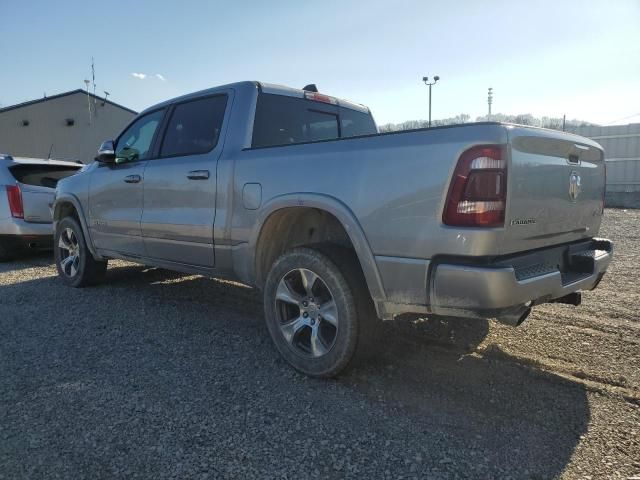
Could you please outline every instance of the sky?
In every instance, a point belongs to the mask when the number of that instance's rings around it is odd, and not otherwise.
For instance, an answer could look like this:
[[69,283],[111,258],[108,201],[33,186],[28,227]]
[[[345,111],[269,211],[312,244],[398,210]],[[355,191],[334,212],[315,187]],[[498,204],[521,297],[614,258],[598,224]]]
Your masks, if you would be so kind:
[[625,123],[640,116],[640,0],[568,0],[542,1],[458,0],[278,1],[194,1],[136,0],[100,2],[0,0],[0,107],[84,87],[84,79],[91,76],[91,57],[95,57],[96,93],[110,92],[109,99],[138,111],[166,99],[197,90],[241,80],[257,80],[300,88],[314,82],[322,92],[368,105],[379,124],[428,118],[427,88],[421,77],[439,75],[441,80],[433,87],[432,118],[448,118],[465,112],[473,118],[487,113],[487,87],[494,89],[493,112],[574,118],[601,124]]

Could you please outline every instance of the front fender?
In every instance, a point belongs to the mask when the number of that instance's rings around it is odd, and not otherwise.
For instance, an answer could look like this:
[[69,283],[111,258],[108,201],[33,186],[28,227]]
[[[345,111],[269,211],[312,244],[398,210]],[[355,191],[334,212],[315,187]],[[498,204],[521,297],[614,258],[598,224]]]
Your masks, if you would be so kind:
[[385,301],[386,297],[379,272],[374,257],[363,230],[354,214],[344,203],[333,197],[321,194],[307,193],[293,193],[276,197],[265,203],[261,209],[250,236],[248,248],[249,256],[248,260],[249,278],[256,278],[256,256],[257,246],[262,229],[269,217],[276,212],[284,208],[309,207],[325,211],[335,217],[342,225],[350,239],[358,258],[371,296],[377,306],[379,302]]
[[61,221],[62,211],[62,207],[66,204],[71,204],[78,214],[79,221],[88,247],[93,257],[98,260],[102,260],[102,257],[96,253],[87,223],[86,217],[80,202],[76,196],[67,192],[57,195],[52,207],[53,217],[53,227],[54,235],[56,230],[58,221]]

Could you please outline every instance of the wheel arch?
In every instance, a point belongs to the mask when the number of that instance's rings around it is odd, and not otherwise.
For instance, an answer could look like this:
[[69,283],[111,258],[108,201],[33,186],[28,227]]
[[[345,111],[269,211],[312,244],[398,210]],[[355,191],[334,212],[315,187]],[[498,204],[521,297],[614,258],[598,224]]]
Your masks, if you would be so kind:
[[[301,212],[316,212],[328,222],[325,228],[330,235],[336,236],[336,243],[340,243],[341,237],[338,228],[343,232],[351,247],[355,252],[364,275],[368,290],[377,308],[378,302],[383,302],[386,298],[374,256],[364,233],[353,212],[343,203],[336,198],[320,194],[308,194],[300,193],[277,197],[266,203],[262,208],[250,238],[249,245],[250,258],[248,267],[252,270],[250,275],[258,287],[262,288],[270,267],[277,256],[278,249],[281,244],[267,243],[269,234],[279,229],[273,229],[274,223],[283,220],[282,215],[290,214],[299,216]],[[286,245],[290,247],[297,246],[295,241]]]
[[74,196],[70,194],[64,194],[57,197],[52,208],[53,212],[53,229],[55,233],[59,221],[68,216],[74,217],[79,223],[83,231],[86,241],[87,246],[94,257],[98,260],[103,259],[96,253],[83,210],[80,201]]

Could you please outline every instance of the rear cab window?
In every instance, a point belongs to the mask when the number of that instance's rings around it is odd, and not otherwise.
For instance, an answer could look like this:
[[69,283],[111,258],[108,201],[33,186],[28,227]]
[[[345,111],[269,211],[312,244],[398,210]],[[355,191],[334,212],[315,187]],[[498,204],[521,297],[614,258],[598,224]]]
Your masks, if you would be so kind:
[[337,105],[300,98],[274,94],[260,93],[258,98],[254,123],[252,144],[253,148],[273,146],[278,146],[372,134],[378,133],[375,124],[370,114]]
[[351,137],[364,135],[377,134],[377,128],[373,119],[369,113],[358,111],[348,108],[341,107],[340,110],[341,134],[342,137]]
[[58,182],[62,179],[72,175],[78,172],[82,165],[75,166],[59,165],[33,164],[22,163],[9,167],[9,170],[18,183],[22,184],[42,187],[55,188]]

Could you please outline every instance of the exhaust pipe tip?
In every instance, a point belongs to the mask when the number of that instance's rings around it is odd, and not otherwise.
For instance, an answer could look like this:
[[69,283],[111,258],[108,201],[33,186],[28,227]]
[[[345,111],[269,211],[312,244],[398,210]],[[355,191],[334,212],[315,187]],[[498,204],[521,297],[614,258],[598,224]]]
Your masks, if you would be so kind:
[[499,322],[511,326],[516,327],[520,325],[527,319],[531,312],[531,307],[523,306],[512,312],[502,315],[496,318]]

